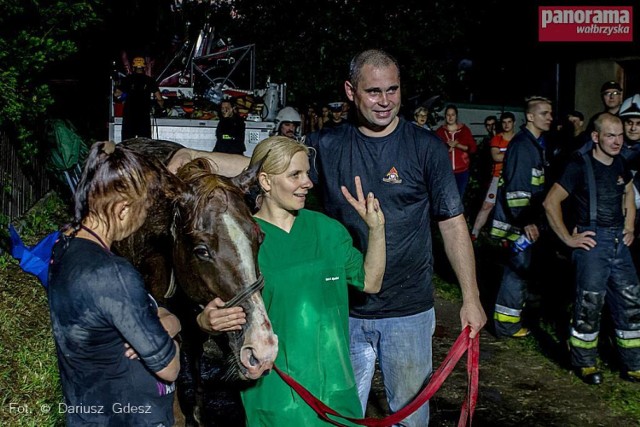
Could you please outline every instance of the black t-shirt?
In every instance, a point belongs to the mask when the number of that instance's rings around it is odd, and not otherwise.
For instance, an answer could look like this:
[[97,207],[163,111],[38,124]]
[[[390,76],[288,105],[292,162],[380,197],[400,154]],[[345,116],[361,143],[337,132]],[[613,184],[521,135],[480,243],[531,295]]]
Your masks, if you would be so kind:
[[133,73],[124,78],[121,85],[121,89],[126,95],[126,100],[124,106],[124,115],[131,114],[140,117],[148,118],[150,113],[152,104],[151,95],[160,90],[155,79],[145,74],[137,73]]
[[340,186],[345,185],[355,196],[354,177],[360,175],[364,192],[372,191],[380,201],[386,222],[387,264],[381,291],[377,294],[353,293],[350,301],[352,317],[379,318],[405,316],[420,313],[433,307],[433,289],[432,282],[433,268],[431,219],[442,220],[462,214],[463,209],[445,146],[433,132],[415,126],[401,118],[397,128],[388,136],[376,138],[368,137],[350,123],[334,128],[326,128],[308,135],[305,142],[317,151],[317,158],[312,158],[312,167],[317,166],[326,213],[343,223],[353,236],[355,245],[365,253],[367,247],[368,227],[342,195]]
[[[161,380],[152,373],[165,368],[175,356],[175,344],[159,322],[156,302],[146,293],[142,278],[129,262],[112,254],[95,243],[84,239],[63,237],[54,247],[49,279],[48,293],[53,332],[58,356],[58,362],[65,401],[57,409],[65,414],[68,426],[156,426],[162,423],[168,426],[173,425],[173,413],[172,409],[174,385]],[[140,360],[131,360],[125,357],[125,342],[129,343],[139,355]]]
[[150,116],[152,104],[151,95],[159,90],[158,84],[153,78],[145,74],[133,73],[124,78],[120,88],[126,95],[123,108],[123,117],[121,138],[123,140],[135,137],[152,137]]
[[246,149],[244,142],[245,138],[245,123],[243,119],[237,116],[235,116],[228,118],[221,118],[216,129],[216,143],[213,151],[232,154],[238,154],[242,155]]
[[612,165],[605,165],[589,154],[583,158],[575,157],[569,162],[562,176],[558,182],[573,198],[577,216],[576,217],[577,225],[586,226],[590,225],[589,210],[589,191],[585,171],[584,158],[588,159],[592,164],[596,182],[597,212],[597,226],[606,227],[618,227],[624,225],[623,198],[626,184],[632,179],[630,172],[626,169],[620,156],[615,157]]

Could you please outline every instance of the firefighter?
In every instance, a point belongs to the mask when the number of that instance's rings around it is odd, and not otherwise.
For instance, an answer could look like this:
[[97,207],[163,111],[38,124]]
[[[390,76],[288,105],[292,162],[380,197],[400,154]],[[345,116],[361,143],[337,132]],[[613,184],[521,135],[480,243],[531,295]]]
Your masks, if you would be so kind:
[[145,73],[146,62],[144,58],[140,57],[135,57],[132,62],[133,73],[126,76],[121,83],[114,91],[114,96],[123,102],[123,115],[121,140],[138,137],[144,137],[151,138],[151,116],[152,104],[151,97],[152,95],[160,107],[164,108],[164,101],[156,81]]
[[[623,145],[623,126],[620,118],[604,111],[594,121],[594,130],[591,135],[592,142],[580,150],[568,165],[559,181],[553,185],[544,202],[547,217],[553,230],[566,245],[573,249],[572,258],[575,268],[576,293],[569,341],[572,364],[578,377],[588,384],[595,385],[602,383],[602,374],[596,365],[601,313],[606,300],[615,328],[616,342],[622,362],[621,378],[633,382],[640,382],[640,286],[629,248],[634,239],[634,222],[636,210],[634,199],[631,173],[620,155]],[[564,222],[561,203],[571,195],[577,212],[577,225],[571,233]]]
[[216,142],[213,151],[218,152],[243,155],[246,149],[245,142],[245,121],[237,114],[233,99],[227,99],[220,102],[220,117],[218,125],[216,128]]
[[280,110],[277,115],[275,121],[275,134],[298,140],[300,139],[300,132],[301,116],[293,107],[287,106]]
[[511,140],[505,154],[492,227],[490,236],[511,242],[512,251],[504,270],[502,280],[495,304],[494,323],[496,336],[520,338],[529,335],[529,329],[522,326],[522,313],[527,297],[527,283],[530,278],[533,246],[540,236],[540,229],[544,219],[544,211],[542,204],[545,193],[545,159],[543,134],[551,129],[552,117],[552,102],[546,98],[536,96],[526,99],[525,112],[526,124]]

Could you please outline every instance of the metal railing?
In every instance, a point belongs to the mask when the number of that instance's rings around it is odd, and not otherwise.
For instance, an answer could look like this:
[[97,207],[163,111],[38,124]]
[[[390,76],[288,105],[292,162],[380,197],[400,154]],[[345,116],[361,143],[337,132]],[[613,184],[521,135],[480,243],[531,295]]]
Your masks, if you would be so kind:
[[20,160],[14,143],[4,132],[0,132],[0,219],[4,218],[10,221],[21,216],[37,202],[48,192],[56,186],[46,169],[44,160],[35,158],[28,164]]

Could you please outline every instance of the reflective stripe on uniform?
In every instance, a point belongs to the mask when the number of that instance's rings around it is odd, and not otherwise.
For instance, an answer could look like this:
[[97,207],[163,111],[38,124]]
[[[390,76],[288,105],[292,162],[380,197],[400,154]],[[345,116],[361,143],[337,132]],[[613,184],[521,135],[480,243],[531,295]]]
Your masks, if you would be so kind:
[[529,206],[531,197],[531,192],[521,191],[515,191],[513,192],[507,192],[506,195],[507,206],[511,208]]
[[504,238],[513,241],[517,240],[520,235],[520,229],[512,226],[513,225],[500,221],[494,220],[490,231],[490,235],[497,238]]
[[532,177],[531,184],[537,186],[543,185],[545,182],[544,170],[541,170],[533,168],[532,171]]
[[520,322],[520,317],[522,310],[520,309],[513,309],[500,305],[496,304],[494,311],[494,320],[505,323],[516,323]]
[[586,349],[592,349],[597,347],[598,343],[598,332],[586,334],[577,332],[574,328],[571,328],[570,344],[574,347]]
[[630,331],[616,330],[616,341],[619,346],[623,348],[636,348],[640,347],[640,331]]

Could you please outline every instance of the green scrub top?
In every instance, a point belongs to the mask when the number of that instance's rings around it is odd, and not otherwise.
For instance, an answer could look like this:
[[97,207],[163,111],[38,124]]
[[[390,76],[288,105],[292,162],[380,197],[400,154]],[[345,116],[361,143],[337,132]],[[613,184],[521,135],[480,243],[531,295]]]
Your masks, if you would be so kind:
[[[259,252],[259,266],[265,278],[265,286],[262,294],[266,308],[279,342],[279,350],[275,364],[326,404],[342,415],[359,418],[363,417],[349,355],[348,304],[348,284],[362,290],[364,286],[363,255],[353,247],[351,236],[340,223],[318,212],[300,210],[289,233],[257,217],[258,223],[266,235]],[[276,372],[272,372],[241,393],[247,416],[247,425],[251,427],[262,426],[328,426]]]

